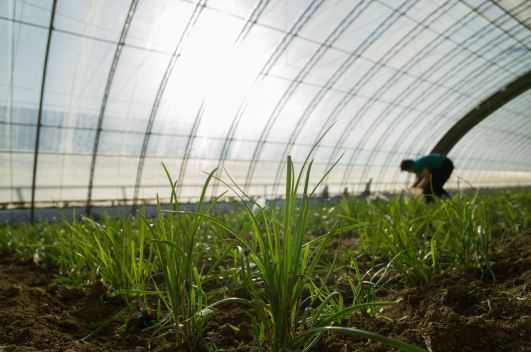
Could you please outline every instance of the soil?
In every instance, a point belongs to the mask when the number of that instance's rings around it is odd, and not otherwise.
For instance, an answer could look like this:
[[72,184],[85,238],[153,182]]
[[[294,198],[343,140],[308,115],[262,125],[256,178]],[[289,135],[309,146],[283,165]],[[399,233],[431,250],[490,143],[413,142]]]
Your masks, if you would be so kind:
[[[377,332],[383,335],[430,348],[433,352],[470,351],[494,352],[513,351],[531,351],[531,233],[498,244],[491,275],[482,275],[478,272],[446,273],[433,278],[429,284],[411,288],[397,283],[380,291],[380,298],[387,300],[400,299],[399,303],[384,308],[375,316],[355,314],[344,325]],[[75,352],[108,351],[174,351],[166,338],[155,338],[144,329],[150,324],[144,316],[132,314],[121,299],[108,296],[104,287],[96,285],[84,290],[57,283],[55,269],[35,264],[33,260],[22,260],[10,255],[0,258],[0,352],[61,351]],[[209,323],[205,339],[228,351],[245,351],[256,350],[249,347],[252,342],[251,325],[251,313],[234,304],[217,312]],[[326,334],[315,349],[324,352],[338,352],[359,351],[363,352],[392,351],[388,346],[361,338]]]

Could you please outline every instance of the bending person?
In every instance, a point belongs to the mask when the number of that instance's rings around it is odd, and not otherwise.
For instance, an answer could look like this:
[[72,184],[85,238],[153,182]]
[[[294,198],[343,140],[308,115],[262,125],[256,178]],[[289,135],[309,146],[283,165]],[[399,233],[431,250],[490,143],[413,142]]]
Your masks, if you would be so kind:
[[446,156],[439,154],[431,154],[421,157],[416,160],[409,159],[403,160],[400,165],[401,170],[416,174],[416,179],[411,187],[421,189],[426,202],[429,203],[433,201],[434,196],[441,197],[448,197],[450,196],[447,191],[443,189],[443,186],[450,176],[454,168],[453,162]]

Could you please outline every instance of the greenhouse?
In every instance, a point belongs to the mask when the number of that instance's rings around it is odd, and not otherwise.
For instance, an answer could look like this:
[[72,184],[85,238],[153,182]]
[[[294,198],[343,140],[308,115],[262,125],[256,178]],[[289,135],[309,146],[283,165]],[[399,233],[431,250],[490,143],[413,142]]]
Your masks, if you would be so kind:
[[482,351],[527,351],[531,349],[531,6],[530,0],[0,0],[0,213],[0,351],[7,351]]

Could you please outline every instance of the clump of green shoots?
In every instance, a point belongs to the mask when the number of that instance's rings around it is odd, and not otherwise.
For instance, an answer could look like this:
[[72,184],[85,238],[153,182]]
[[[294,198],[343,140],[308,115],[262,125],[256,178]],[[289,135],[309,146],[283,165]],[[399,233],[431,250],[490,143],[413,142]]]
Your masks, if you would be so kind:
[[[262,208],[257,213],[248,208],[248,215],[252,226],[250,236],[242,236],[233,231],[233,235],[240,240],[241,249],[242,274],[247,277],[241,280],[246,283],[257,318],[255,322],[255,336],[260,347],[274,352],[307,351],[313,347],[322,334],[328,331],[360,335],[382,341],[405,351],[423,351],[422,349],[354,328],[343,328],[331,326],[348,314],[360,308],[356,306],[345,307],[338,292],[319,288],[315,280],[318,264],[331,237],[331,232],[310,240],[306,238],[310,213],[310,198],[331,170],[327,172],[314,188],[310,190],[310,176],[312,165],[307,159],[303,164],[300,172],[296,174],[292,160],[288,156],[285,197],[283,208],[279,216],[274,210]],[[241,199],[245,205],[250,198],[232,181],[232,185],[227,184]]]
[[[418,200],[398,197],[386,202],[367,203],[363,208],[362,218],[368,220],[368,225],[361,230],[360,242],[363,250],[373,257],[382,257],[390,262],[393,268],[413,283],[429,281],[433,275],[442,271],[456,268],[462,270],[477,268],[483,272],[489,270],[491,263],[490,248],[492,228],[492,214],[486,204],[477,194],[471,197],[459,194],[452,199],[438,200],[433,204],[427,205]],[[353,207],[347,204],[341,206],[345,214]],[[352,222],[357,221],[356,214],[351,214],[350,218],[344,216]]]
[[[382,257],[392,263],[393,268],[412,281],[428,281],[437,269],[436,239],[431,226],[432,212],[420,202],[414,200],[407,202],[400,198],[396,198],[386,202],[366,203],[363,207],[363,218],[367,220],[367,224],[360,231],[360,243],[363,250],[373,257]],[[343,205],[344,211],[350,209],[350,205]],[[351,217],[350,222],[357,221],[357,217]],[[355,209],[360,209],[359,204],[355,204]]]
[[209,298],[203,287],[203,275],[201,263],[205,255],[204,249],[201,245],[202,233],[206,232],[210,225],[209,215],[220,197],[216,197],[208,202],[205,199],[208,186],[214,174],[215,170],[208,175],[194,212],[180,211],[176,191],[177,183],[172,178],[167,168],[163,165],[171,187],[170,210],[163,212],[158,201],[156,219],[150,228],[152,235],[156,253],[156,257],[163,274],[162,283],[157,286],[157,293],[165,308],[169,313],[169,321],[175,330],[177,338],[177,344],[184,347],[190,351],[196,351],[205,347],[203,340],[207,320],[214,307],[228,301],[241,301],[233,298],[226,298],[209,305]]
[[437,211],[440,219],[435,222],[439,230],[440,245],[445,256],[450,259],[453,265],[459,268],[465,269],[474,268],[480,269],[482,272],[490,270],[491,262],[491,236],[492,218],[485,203],[475,194],[472,198],[464,197],[458,194],[454,199],[444,202],[440,202]]
[[60,257],[65,259],[61,266],[65,269],[69,267],[78,269],[78,273],[90,275],[96,274],[103,282],[109,288],[114,292],[122,295],[127,298],[141,296],[146,289],[146,285],[153,273],[154,269],[151,250],[147,244],[146,227],[142,219],[131,219],[113,220],[105,217],[101,224],[89,218],[83,218],[80,223],[66,224],[68,231],[62,232],[59,248],[63,253]]

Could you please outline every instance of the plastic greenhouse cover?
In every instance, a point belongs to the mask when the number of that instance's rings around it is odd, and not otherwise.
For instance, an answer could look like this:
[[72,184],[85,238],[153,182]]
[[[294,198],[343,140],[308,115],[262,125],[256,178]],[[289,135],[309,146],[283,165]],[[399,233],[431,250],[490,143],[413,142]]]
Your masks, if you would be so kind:
[[[121,202],[125,204],[154,201],[157,192],[164,199],[169,193],[161,165],[164,161],[178,181],[179,196],[186,201],[197,197],[206,172],[215,168],[224,169],[253,196],[276,197],[282,192],[285,159],[290,155],[300,163],[325,130],[331,128],[315,152],[315,180],[342,155],[342,159],[327,180],[330,192],[361,191],[370,178],[374,190],[395,191],[403,188],[408,178],[397,169],[400,160],[428,153],[449,128],[480,103],[531,69],[531,2],[523,0],[421,0],[160,0],[155,3],[144,0],[5,0],[0,3],[0,39],[4,49],[0,54],[0,203],[5,207],[41,207],[70,204],[85,206]],[[531,173],[529,138],[531,129],[528,116],[531,95],[527,92],[491,115],[464,137],[450,153],[458,166],[451,182],[481,187],[529,184]],[[224,186],[216,182],[211,193],[223,191]]]

